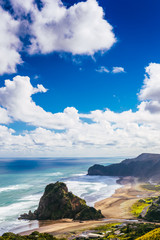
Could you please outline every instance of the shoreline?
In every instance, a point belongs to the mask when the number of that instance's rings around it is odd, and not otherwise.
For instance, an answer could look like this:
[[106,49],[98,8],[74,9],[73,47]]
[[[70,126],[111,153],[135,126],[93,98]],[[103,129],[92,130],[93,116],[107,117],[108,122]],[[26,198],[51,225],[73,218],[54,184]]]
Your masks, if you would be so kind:
[[86,229],[94,227],[101,225],[105,225],[107,223],[113,222],[138,221],[136,217],[133,216],[130,212],[130,207],[138,200],[142,198],[152,197],[160,194],[154,191],[148,191],[141,188],[142,183],[137,182],[137,179],[129,177],[124,178],[119,178],[117,183],[121,184],[119,188],[115,190],[114,194],[111,196],[95,203],[94,206],[96,209],[100,209],[105,217],[106,218],[101,220],[81,221],[74,221],[70,219],[65,219],[53,221],[54,220],[42,221],[38,221],[39,227],[31,229],[26,231],[22,231],[21,227],[17,230],[18,234],[22,235],[26,235],[30,234],[34,231],[38,231],[38,232],[42,233],[46,232],[56,236],[65,236],[70,234],[75,231],[77,232]]
[[119,182],[124,185],[123,186],[115,191],[115,192],[112,196],[101,201],[95,203],[95,208],[101,210],[103,215],[107,218],[116,219],[138,219],[132,215],[130,211],[131,207],[136,201],[150,197],[159,196],[159,192],[154,191],[150,191],[142,188],[141,185],[146,184],[138,181],[136,178],[130,177],[124,177],[126,178],[119,179]]

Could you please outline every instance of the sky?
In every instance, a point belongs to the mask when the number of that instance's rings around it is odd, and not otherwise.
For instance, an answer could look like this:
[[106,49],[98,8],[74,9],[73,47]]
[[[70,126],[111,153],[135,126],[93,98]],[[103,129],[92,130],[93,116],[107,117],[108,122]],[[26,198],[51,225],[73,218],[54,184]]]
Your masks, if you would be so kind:
[[75,0],[0,0],[0,157],[127,157],[136,156],[144,152],[160,153],[160,49],[159,45],[160,41],[160,2],[156,0],[135,1],[121,0],[87,0],[83,1]]

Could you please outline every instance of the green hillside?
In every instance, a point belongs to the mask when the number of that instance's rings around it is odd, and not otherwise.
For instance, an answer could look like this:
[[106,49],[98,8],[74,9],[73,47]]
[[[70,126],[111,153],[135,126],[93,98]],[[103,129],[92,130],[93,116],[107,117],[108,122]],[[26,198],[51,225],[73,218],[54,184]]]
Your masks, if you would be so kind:
[[160,240],[160,228],[156,228],[158,229],[155,229],[138,238],[135,240]]

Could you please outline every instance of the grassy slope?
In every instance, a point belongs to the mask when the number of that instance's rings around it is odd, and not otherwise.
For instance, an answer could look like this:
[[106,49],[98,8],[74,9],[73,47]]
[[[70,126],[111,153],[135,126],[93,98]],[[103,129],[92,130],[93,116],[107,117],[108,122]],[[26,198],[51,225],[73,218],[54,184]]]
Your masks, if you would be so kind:
[[138,238],[136,239],[139,240],[159,240],[160,238],[160,228],[156,228],[158,229],[155,229]]
[[116,223],[112,224],[107,224],[93,229],[95,230],[99,230],[95,233],[104,234],[104,238],[101,239],[104,240],[109,240],[113,238],[113,239],[126,240],[132,240],[136,239],[141,236],[142,236],[147,233],[158,227],[158,226],[153,224],[147,223],[138,223],[126,224],[122,226],[121,227],[121,223]]
[[144,208],[148,206],[154,201],[158,198],[155,197],[153,198],[141,199],[137,201],[137,202],[133,204],[131,208],[131,212],[135,217],[139,217]]
[[154,191],[160,191],[160,185],[158,185],[148,184],[150,183],[141,185],[142,188],[147,190]]

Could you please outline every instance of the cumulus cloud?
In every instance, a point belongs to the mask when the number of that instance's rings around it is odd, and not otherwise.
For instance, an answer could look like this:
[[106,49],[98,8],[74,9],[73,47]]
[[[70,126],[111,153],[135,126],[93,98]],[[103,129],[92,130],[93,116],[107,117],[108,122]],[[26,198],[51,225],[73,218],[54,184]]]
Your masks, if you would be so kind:
[[6,109],[0,107],[0,123],[3,124],[7,124],[12,122],[11,118],[8,116],[8,113]]
[[0,105],[7,110],[8,115],[15,121],[22,121],[35,126],[40,126],[48,128],[52,128],[61,129],[68,128],[75,124],[73,123],[79,121],[78,115],[78,111],[73,108],[66,108],[63,113],[59,113],[53,114],[51,112],[47,112],[42,108],[35,103],[32,99],[32,95],[40,92],[44,93],[48,90],[42,86],[44,85],[38,84],[36,88],[32,86],[30,82],[30,77],[15,76],[12,81],[10,80],[5,80],[5,87],[0,88]]
[[62,112],[54,114],[47,112],[35,103],[32,98],[32,94],[44,93],[47,91],[42,85],[32,86],[29,78],[17,76],[12,80],[6,80],[4,87],[0,88],[0,117],[3,114],[4,119],[0,119],[1,123],[8,123],[11,121],[21,121],[36,127],[31,131],[25,131],[17,135],[13,129],[0,125],[0,141],[1,147],[0,151],[2,155],[7,155],[9,149],[14,155],[22,153],[26,155],[47,156],[123,156],[132,156],[137,155],[142,152],[159,152],[160,144],[160,128],[159,95],[157,90],[159,87],[160,64],[150,64],[146,69],[146,75],[141,91],[140,89],[139,97],[141,101],[136,112],[130,110],[117,113],[109,109],[101,110],[96,110],[86,114],[80,113],[74,107],[68,107]]
[[38,53],[45,54],[53,52],[66,52],[74,55],[79,54],[92,55],[98,51],[108,51],[116,41],[112,26],[105,20],[104,12],[96,0],[91,0],[83,1],[73,5],[68,8],[59,0],[42,0],[40,5],[35,0],[24,0],[22,5],[22,0],[9,0],[11,5],[11,9],[4,6],[9,2],[0,1],[0,14],[1,18],[0,29],[1,36],[0,41],[0,74],[16,72],[16,66],[22,63],[21,54],[21,50],[29,52],[31,55]]
[[102,66],[97,69],[96,70],[97,72],[102,73],[109,73],[109,70],[104,66]]
[[93,55],[96,51],[103,50],[109,50],[116,41],[113,31],[112,27],[104,18],[104,13],[102,8],[98,4],[96,0],[88,0],[85,2],[80,2],[74,5],[67,9],[60,0],[46,0],[43,1],[44,5],[40,12],[36,7],[32,13],[33,23],[31,26],[31,32],[32,36],[31,40],[30,53],[37,53],[35,52],[47,53],[55,51],[60,51],[69,52],[73,54],[84,54]]
[[55,130],[39,127],[32,131],[27,131],[22,134],[15,135],[14,130],[6,128],[1,130],[0,135],[0,141],[3,147],[1,150],[2,154],[5,150],[7,155],[8,149],[15,154],[19,154],[20,153],[39,156],[105,156],[127,156],[136,155],[142,152],[158,152],[160,144],[159,136],[160,132],[160,128],[152,126],[150,122],[146,123],[144,122],[140,124],[137,120],[138,116],[130,111],[120,115],[108,110],[104,111],[93,111],[85,117],[91,118],[93,122],[89,124],[83,120],[83,122],[75,124],[68,129],[61,132],[57,132]]
[[122,67],[113,67],[112,73],[113,72],[114,73],[118,73],[125,72],[124,68]]
[[36,1],[32,0],[23,0],[23,4],[22,5],[22,0],[10,0],[11,5],[14,10],[14,13],[18,16],[20,17],[24,15],[24,14],[28,14],[34,7],[35,6],[36,6],[34,2]]
[[152,63],[144,70],[146,70],[146,74],[142,88],[139,94],[139,99],[145,101],[142,105],[143,107],[144,108],[152,113],[160,112],[160,64]]
[[19,26],[19,21],[15,20],[10,14],[2,9],[0,5],[0,14],[1,18],[0,25],[0,36],[1,34],[0,41],[0,75],[4,74],[5,73],[12,73],[16,72],[16,68],[17,64],[21,64],[22,62],[21,56],[20,56],[19,52],[21,49],[22,44],[18,36]]
[[148,67],[145,68],[146,72],[146,74],[142,88],[139,95],[140,100],[151,100],[160,102],[160,64],[154,63],[150,63]]

